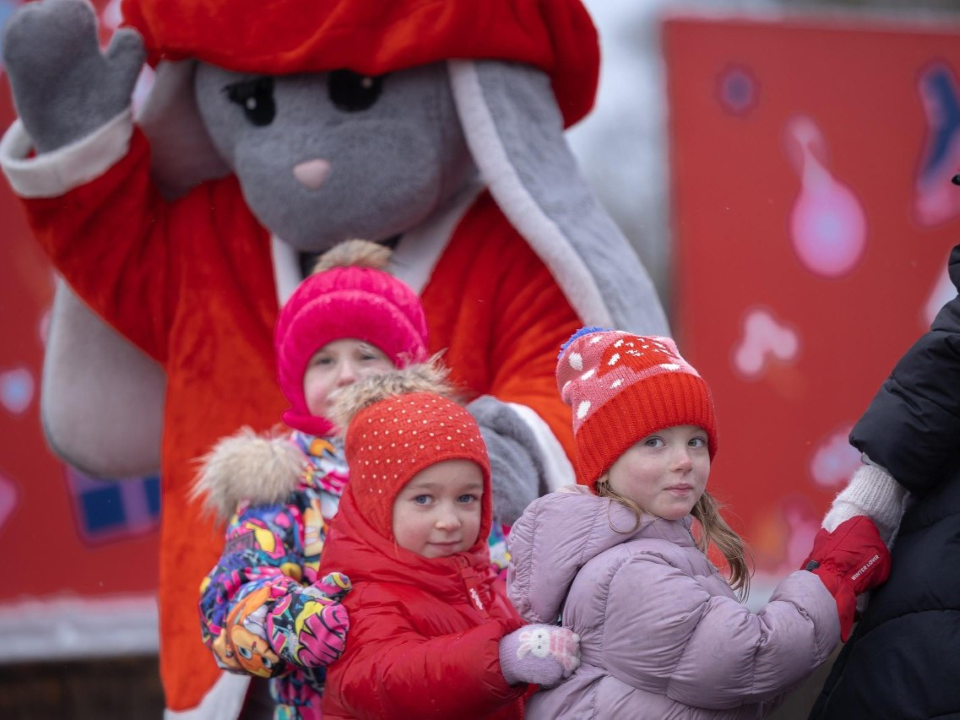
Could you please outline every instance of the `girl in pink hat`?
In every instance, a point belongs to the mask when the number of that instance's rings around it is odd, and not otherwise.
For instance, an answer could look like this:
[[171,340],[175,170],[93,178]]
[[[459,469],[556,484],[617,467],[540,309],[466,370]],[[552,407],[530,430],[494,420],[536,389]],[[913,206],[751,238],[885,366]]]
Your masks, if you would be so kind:
[[222,669],[272,679],[270,691],[280,718],[318,718],[326,666],[342,653],[349,621],[340,599],[350,590],[350,579],[336,572],[321,578],[317,573],[330,523],[349,477],[342,441],[328,416],[331,399],[356,380],[424,360],[427,355],[427,327],[421,303],[411,288],[384,271],[391,250],[376,244],[353,239],[322,255],[313,274],[298,286],[280,312],[274,335],[279,383],[290,405],[282,419],[292,432],[281,437],[261,437],[248,430],[222,440],[204,460],[196,491],[227,526],[223,555],[201,585],[202,637]]

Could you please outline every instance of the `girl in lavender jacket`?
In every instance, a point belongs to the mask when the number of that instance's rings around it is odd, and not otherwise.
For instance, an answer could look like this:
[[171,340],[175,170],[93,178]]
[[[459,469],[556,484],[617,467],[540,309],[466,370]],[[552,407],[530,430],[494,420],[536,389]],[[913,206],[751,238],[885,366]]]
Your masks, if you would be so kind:
[[[739,602],[733,590],[745,596],[749,581],[741,540],[726,523],[705,488],[717,441],[713,402],[705,382],[680,355],[671,339],[589,328],[578,331],[562,349],[557,371],[559,389],[572,410],[581,492],[557,492],[534,501],[513,528],[510,540],[509,596],[520,613],[528,622],[561,623],[581,637],[581,667],[560,687],[535,694],[527,706],[529,718],[759,718],[770,712],[785,694],[824,661],[852,626],[856,595],[886,580],[890,557],[873,523],[865,517],[851,518],[831,533],[821,529],[804,569],[783,579],[764,608],[754,614]],[[728,582],[704,554],[711,543],[725,556],[730,573]]]

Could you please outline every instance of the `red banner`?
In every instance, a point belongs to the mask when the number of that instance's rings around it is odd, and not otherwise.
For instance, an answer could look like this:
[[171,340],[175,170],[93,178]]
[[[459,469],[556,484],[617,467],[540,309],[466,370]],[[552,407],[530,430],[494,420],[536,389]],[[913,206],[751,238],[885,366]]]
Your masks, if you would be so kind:
[[664,23],[663,40],[668,80],[674,267],[675,327],[684,353],[712,386],[718,408],[721,447],[710,481],[711,491],[728,503],[728,514],[754,550],[759,587],[798,567],[829,503],[861,461],[846,436],[900,355],[927,327],[938,308],[956,292],[946,276],[946,256],[960,238],[960,189],[949,182],[960,166],[960,25],[919,28],[855,21],[760,21],[673,17]]

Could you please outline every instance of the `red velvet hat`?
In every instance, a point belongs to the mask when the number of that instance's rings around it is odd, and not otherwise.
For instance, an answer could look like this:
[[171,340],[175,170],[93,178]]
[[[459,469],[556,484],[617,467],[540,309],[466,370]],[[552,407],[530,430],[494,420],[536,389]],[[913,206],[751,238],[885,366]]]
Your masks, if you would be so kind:
[[448,59],[494,59],[529,64],[547,72],[567,127],[584,116],[593,105],[599,74],[599,46],[595,28],[580,0],[269,0],[122,0],[124,23],[135,28],[143,37],[152,63],[193,58],[230,70],[275,75],[348,69],[367,75],[378,75]]

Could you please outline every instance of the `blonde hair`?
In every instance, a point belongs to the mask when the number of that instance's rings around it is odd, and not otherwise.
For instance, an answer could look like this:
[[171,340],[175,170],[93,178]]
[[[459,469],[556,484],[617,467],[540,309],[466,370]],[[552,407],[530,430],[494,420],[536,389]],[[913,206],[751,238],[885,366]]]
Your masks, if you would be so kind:
[[[725,520],[720,511],[722,506],[705,490],[692,509],[691,514],[697,521],[700,528],[699,537],[695,536],[696,545],[706,555],[711,543],[719,550],[727,562],[729,574],[728,582],[741,601],[749,595],[750,577],[744,542]],[[609,498],[616,501],[631,511],[635,516],[635,526],[629,530],[617,532],[632,532],[639,528],[643,515],[648,514],[633,500],[615,491],[610,485],[608,472],[603,474],[596,482],[596,491],[599,496]]]

